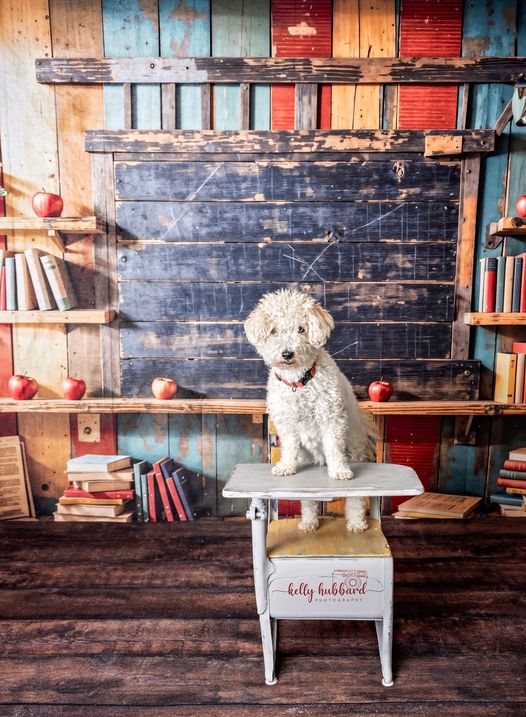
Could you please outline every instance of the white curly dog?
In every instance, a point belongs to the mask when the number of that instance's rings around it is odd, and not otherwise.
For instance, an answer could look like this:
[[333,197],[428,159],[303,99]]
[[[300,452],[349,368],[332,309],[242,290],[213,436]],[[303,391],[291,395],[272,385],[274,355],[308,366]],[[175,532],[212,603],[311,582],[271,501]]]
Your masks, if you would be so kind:
[[[310,456],[310,461],[318,465],[327,465],[329,477],[346,481],[354,477],[349,463],[375,461],[374,426],[365,424],[351,385],[327,351],[323,348],[334,326],[333,317],[311,297],[300,291],[282,289],[263,296],[246,320],[245,331],[248,339],[270,368],[267,386],[267,409],[280,437],[281,458],[271,471],[276,475],[293,475],[306,457],[304,451]],[[345,513],[347,530],[360,533],[367,528],[364,499],[359,497],[346,499]],[[306,532],[318,529],[318,503],[314,501],[302,501],[302,518],[298,526]]]

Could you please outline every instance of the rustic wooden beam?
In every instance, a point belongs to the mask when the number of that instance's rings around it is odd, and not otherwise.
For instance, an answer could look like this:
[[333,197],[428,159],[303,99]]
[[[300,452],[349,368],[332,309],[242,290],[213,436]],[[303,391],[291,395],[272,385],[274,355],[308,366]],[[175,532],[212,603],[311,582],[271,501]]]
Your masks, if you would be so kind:
[[501,114],[498,118],[493,128],[496,134],[499,136],[501,135],[505,128],[512,118],[513,115],[512,110],[512,100],[509,100],[505,106]]
[[44,311],[37,310],[21,311],[10,311],[4,310],[0,311],[0,323],[7,324],[109,324],[115,318],[115,311],[107,309],[78,309],[76,310],[60,311],[56,310]]
[[172,83],[166,83],[161,86],[161,125],[163,130],[174,130],[176,127],[176,85]]
[[[427,137],[444,135],[444,131],[402,130],[310,130],[248,131],[200,131],[177,130],[172,132],[153,130],[104,130],[87,130],[85,134],[85,149],[90,152],[156,153],[177,152],[254,154],[304,153],[393,152],[424,152]],[[494,130],[448,130],[447,137],[460,138],[463,153],[491,152],[494,148]]]
[[312,83],[308,84],[297,84],[295,88],[295,128],[299,130],[312,130],[317,128],[318,84]]
[[92,216],[90,217],[52,217],[48,218],[32,217],[0,217],[0,230],[2,233],[15,231],[37,231],[44,230],[61,232],[67,234],[103,234],[105,231],[104,223],[100,218]]
[[515,312],[511,313],[500,313],[478,312],[467,312],[464,317],[464,320],[467,325],[480,326],[507,326],[526,325],[526,313]]
[[[64,399],[35,399],[23,401],[0,397],[0,413],[12,412],[27,413],[93,413],[98,414],[107,413],[196,414],[260,415],[266,413],[266,404],[264,399],[178,399],[162,400],[144,397],[130,398],[86,398],[76,401],[71,401]],[[473,415],[486,416],[509,415],[526,415],[526,404],[502,404],[491,401],[446,401],[419,400],[415,401],[395,401],[383,402],[359,401],[360,409],[378,416],[397,415],[433,415],[440,416]]]
[[250,85],[247,83],[242,83],[240,86],[240,128],[243,130],[248,130],[250,127]]
[[182,58],[134,57],[130,58],[37,58],[36,63],[36,79],[42,83],[82,84],[135,83],[221,83],[225,84],[254,83],[288,84],[293,83],[359,84],[458,84],[475,82],[480,83],[515,83],[523,79],[526,72],[526,57],[491,57],[349,58],[274,58],[208,57]]

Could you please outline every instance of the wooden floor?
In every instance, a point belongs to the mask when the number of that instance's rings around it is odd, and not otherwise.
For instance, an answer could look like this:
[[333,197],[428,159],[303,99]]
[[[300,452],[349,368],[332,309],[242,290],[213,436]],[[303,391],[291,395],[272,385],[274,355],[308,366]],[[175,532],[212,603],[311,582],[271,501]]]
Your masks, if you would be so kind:
[[252,580],[250,537],[248,521],[201,521],[193,525],[142,525],[19,523],[0,524],[0,717],[163,717],[331,715],[447,715],[496,717],[526,715],[526,520],[483,518],[464,522],[383,522],[395,556],[395,686],[383,689],[374,630],[370,623],[320,622],[281,622],[277,686],[265,686]]

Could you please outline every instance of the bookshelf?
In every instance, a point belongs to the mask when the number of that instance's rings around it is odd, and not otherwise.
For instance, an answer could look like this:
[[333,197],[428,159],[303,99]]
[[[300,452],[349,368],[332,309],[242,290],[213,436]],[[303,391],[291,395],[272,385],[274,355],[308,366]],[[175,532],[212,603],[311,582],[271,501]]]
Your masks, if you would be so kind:
[[515,312],[511,313],[470,312],[464,314],[464,322],[469,325],[476,326],[499,326],[522,325],[526,325],[526,313]]
[[76,309],[66,311],[52,310],[46,311],[42,310],[12,311],[0,311],[0,324],[109,324],[115,317],[115,311],[106,309]]
[[63,254],[65,250],[62,234],[100,235],[105,233],[105,228],[104,223],[100,218],[93,216],[86,217],[48,217],[44,218],[38,217],[0,217],[0,234],[21,231],[47,231],[48,235],[54,239],[54,243]]
[[526,220],[519,217],[503,217],[496,222],[491,222],[488,227],[488,234],[486,242],[486,248],[495,249],[502,242],[503,238],[508,236],[521,237],[526,237]]
[[[183,399],[163,400],[143,397],[131,398],[109,397],[105,398],[86,398],[76,401],[55,398],[18,401],[7,398],[0,398],[0,413],[16,412],[21,413],[104,413],[117,414],[121,413],[182,414],[219,414],[242,415],[262,415],[266,413],[266,402],[262,399]],[[526,404],[504,404],[488,400],[480,401],[392,401],[381,403],[362,400],[359,405],[361,409],[380,416],[399,415],[473,416],[526,415]]]

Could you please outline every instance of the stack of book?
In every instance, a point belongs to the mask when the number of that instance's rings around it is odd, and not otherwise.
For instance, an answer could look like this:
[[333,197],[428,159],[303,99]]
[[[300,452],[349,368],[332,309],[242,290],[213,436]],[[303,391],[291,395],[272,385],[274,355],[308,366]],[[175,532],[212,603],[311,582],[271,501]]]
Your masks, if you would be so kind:
[[77,301],[66,264],[62,259],[46,254],[35,248],[29,248],[22,252],[16,253],[0,249],[0,310],[32,310],[37,309],[45,311],[55,309],[63,311],[77,307]]
[[488,257],[480,260],[481,264],[481,278],[478,305],[478,312],[526,312],[526,288],[525,253],[517,256]]
[[526,517],[526,448],[518,448],[509,452],[508,457],[499,473],[497,484],[501,489],[501,491],[493,493],[490,498],[491,502],[498,504],[501,514],[510,517]]
[[511,352],[497,352],[495,366],[495,375],[494,400],[500,403],[510,404],[515,403],[522,403],[526,402],[526,342],[513,342]]
[[200,506],[194,506],[191,497],[192,484],[197,484],[197,475],[177,463],[171,457],[163,457],[150,466],[145,460],[133,465],[134,474],[137,520],[141,522],[183,522],[192,521],[199,517],[211,515],[211,510]]
[[416,519],[420,518],[443,519],[463,519],[470,515],[481,502],[481,498],[469,496],[425,492],[399,504],[398,512],[394,514],[394,518],[405,519]]
[[53,515],[55,521],[84,521],[97,522],[101,521],[122,522],[132,522],[135,510],[134,473],[129,456],[96,455],[88,454],[77,458],[70,459],[67,464],[68,486],[59,500],[56,511]]

